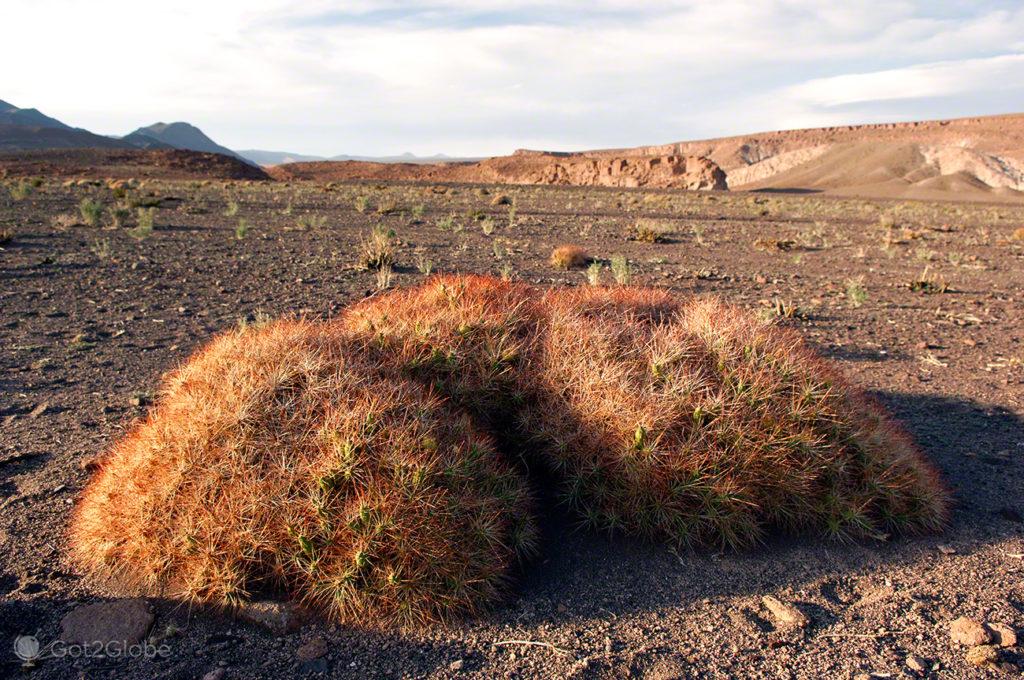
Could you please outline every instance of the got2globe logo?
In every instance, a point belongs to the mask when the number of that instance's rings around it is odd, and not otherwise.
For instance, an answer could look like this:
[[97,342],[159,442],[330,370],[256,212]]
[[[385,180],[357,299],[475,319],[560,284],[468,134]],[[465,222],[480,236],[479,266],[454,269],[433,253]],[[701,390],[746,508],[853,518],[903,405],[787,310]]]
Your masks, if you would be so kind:
[[40,655],[40,644],[36,636],[32,635],[17,636],[14,642],[14,653],[23,663],[24,667],[31,667]]
[[119,658],[148,659],[167,658],[172,652],[168,644],[156,644],[148,640],[140,643],[130,643],[126,641],[98,641],[82,643],[68,643],[59,639],[44,646],[41,644],[37,635],[18,635],[13,642],[13,650],[16,657],[22,661],[22,667],[33,668],[37,662],[45,659],[80,658]]

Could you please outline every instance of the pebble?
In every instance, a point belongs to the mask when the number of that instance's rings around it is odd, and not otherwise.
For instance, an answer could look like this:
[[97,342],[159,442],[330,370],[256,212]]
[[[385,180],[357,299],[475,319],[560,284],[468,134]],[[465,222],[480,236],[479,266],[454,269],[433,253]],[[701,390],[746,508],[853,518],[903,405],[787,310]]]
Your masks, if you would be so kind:
[[222,680],[226,674],[226,670],[222,667],[213,670],[207,673],[203,676],[202,680]]
[[968,663],[981,667],[992,665],[998,661],[998,653],[997,648],[989,645],[980,645],[972,648],[968,650],[965,657]]
[[991,636],[988,630],[980,623],[966,617],[961,617],[950,623],[950,634],[951,638],[954,642],[965,646],[974,647],[988,644],[991,640]]
[[464,666],[464,659],[459,659],[454,661],[449,664],[449,670],[454,671],[461,671]]
[[329,650],[328,644],[324,638],[320,637],[315,637],[304,644],[297,649],[296,654],[297,659],[301,662],[311,661],[326,655]]
[[985,627],[992,637],[993,644],[999,647],[1016,647],[1018,642],[1018,637],[1015,629],[1005,624],[999,623],[986,623]]
[[267,600],[244,603],[237,610],[237,615],[244,620],[261,625],[278,634],[292,631],[298,628],[301,622],[301,612],[298,607],[291,603]]
[[924,672],[928,669],[927,661],[923,657],[913,654],[909,654],[905,660],[907,667],[916,672]]
[[137,598],[78,606],[61,619],[61,640],[68,643],[86,644],[99,642],[105,644],[115,641],[122,642],[130,645],[139,643],[145,638],[153,623],[154,617],[151,605],[144,599]]
[[783,602],[772,596],[763,596],[762,601],[765,606],[777,620],[784,624],[792,626],[804,627],[809,623],[808,619],[801,611],[794,607]]

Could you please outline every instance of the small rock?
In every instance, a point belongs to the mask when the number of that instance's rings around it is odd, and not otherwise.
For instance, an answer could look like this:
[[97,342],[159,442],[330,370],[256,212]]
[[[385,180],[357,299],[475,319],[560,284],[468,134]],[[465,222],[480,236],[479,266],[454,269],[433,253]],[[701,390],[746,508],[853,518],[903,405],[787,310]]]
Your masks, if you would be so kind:
[[771,612],[774,617],[782,623],[791,626],[804,627],[809,623],[808,618],[800,611],[794,607],[784,603],[772,596],[763,596],[762,601],[766,608]]
[[952,555],[957,554],[956,548],[942,544],[937,545],[937,549],[941,554],[946,555]]
[[328,644],[324,638],[320,637],[316,637],[299,647],[296,652],[296,656],[299,661],[304,662],[314,660],[326,655],[329,650]]
[[965,657],[968,663],[981,667],[993,665],[998,661],[998,649],[989,645],[980,645],[972,648],[968,650]]
[[992,643],[999,647],[1013,647],[1017,646],[1018,640],[1017,634],[1013,627],[1000,623],[993,623],[995,624],[986,623],[985,627],[992,637]]
[[325,674],[329,671],[329,667],[327,662],[324,658],[320,658],[301,663],[298,670],[304,675]]
[[48,402],[43,402],[38,405],[28,414],[30,418],[36,418],[44,414],[47,410],[49,406]]
[[978,622],[966,617],[961,617],[950,623],[950,635],[953,641],[962,645],[973,647],[988,644],[991,640],[991,636],[988,630]]
[[563,603],[559,603],[556,608],[558,613],[567,613],[569,610],[567,606]]
[[92,472],[99,469],[100,465],[101,457],[97,455],[85,458],[80,461],[80,465],[81,469],[88,472]]
[[922,673],[927,671],[928,667],[927,660],[920,656],[913,654],[909,654],[905,660],[907,667],[914,671]]
[[214,670],[207,673],[203,676],[202,680],[222,680],[226,674],[226,670],[223,668],[218,668]]
[[104,602],[76,607],[61,620],[61,640],[67,643],[78,644],[120,642],[130,645],[139,643],[145,638],[155,620],[151,606],[146,600],[137,598],[110,602]]
[[449,669],[452,671],[461,671],[464,666],[464,659],[459,659],[454,661],[449,664]]
[[278,634],[294,631],[301,625],[302,618],[300,609],[292,603],[268,600],[243,603],[236,611],[237,615],[244,620],[263,626]]

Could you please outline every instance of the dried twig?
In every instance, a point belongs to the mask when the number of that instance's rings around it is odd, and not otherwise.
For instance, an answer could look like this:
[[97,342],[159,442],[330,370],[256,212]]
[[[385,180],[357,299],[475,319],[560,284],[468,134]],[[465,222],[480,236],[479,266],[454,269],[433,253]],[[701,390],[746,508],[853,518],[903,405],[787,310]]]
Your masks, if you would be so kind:
[[528,640],[506,640],[492,643],[495,646],[522,645],[523,646],[535,646],[544,647],[561,654],[570,654],[569,650],[558,647],[550,643],[540,641]]
[[893,635],[898,635],[909,634],[913,631],[891,631],[887,630],[876,633],[863,634],[849,633],[833,633],[823,634],[818,637],[827,638],[846,638],[869,639],[877,639]]

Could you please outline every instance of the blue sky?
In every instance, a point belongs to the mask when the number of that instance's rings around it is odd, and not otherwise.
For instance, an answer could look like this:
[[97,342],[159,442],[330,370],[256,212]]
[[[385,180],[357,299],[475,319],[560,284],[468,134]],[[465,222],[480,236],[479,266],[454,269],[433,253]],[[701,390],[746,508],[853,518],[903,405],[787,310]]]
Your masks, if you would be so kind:
[[225,146],[311,153],[490,155],[521,148],[576,149],[642,145],[771,129],[1024,111],[1024,3],[1017,1],[738,0],[539,2],[436,0],[432,2],[236,0],[141,2],[137,0],[5,0],[0,37],[0,57],[7,66],[0,82],[0,99],[37,108],[62,120],[103,133],[123,133],[158,120],[193,122]]

